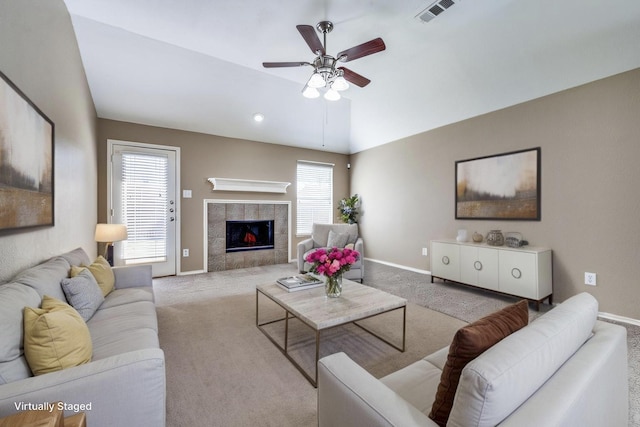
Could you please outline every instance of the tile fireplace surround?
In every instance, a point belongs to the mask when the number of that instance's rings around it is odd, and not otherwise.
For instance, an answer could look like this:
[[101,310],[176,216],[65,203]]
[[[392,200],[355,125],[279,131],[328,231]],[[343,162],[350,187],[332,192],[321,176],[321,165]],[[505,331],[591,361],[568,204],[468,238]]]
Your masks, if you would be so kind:
[[[206,226],[207,271],[209,272],[276,264],[290,262],[289,249],[290,245],[289,230],[290,202],[263,201],[205,200]],[[274,220],[274,249],[253,250],[226,253],[226,221],[243,221],[246,220]]]

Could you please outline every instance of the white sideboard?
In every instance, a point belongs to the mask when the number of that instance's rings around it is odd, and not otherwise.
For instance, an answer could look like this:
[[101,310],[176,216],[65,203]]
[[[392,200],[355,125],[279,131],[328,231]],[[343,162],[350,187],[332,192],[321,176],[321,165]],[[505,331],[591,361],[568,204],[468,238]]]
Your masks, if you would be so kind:
[[513,248],[502,246],[490,246],[485,243],[460,243],[455,240],[433,240],[431,244],[431,283],[436,278],[452,281],[528,299],[536,302],[536,308],[539,309],[539,304],[547,298],[552,304],[552,250],[548,248],[531,247]]

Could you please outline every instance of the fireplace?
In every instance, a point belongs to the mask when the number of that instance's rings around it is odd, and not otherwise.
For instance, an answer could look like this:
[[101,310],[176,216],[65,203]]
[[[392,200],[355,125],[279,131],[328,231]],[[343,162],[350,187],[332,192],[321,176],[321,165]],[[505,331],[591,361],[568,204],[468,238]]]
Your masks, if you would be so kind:
[[274,220],[239,220],[234,221],[226,221],[226,253],[232,252],[249,251],[270,249],[274,249]]
[[[228,200],[210,199],[205,201],[206,211],[205,225],[206,229],[205,239],[205,270],[211,272],[287,263],[291,260],[291,231],[290,227],[291,207],[291,201],[255,200]],[[248,224],[249,229],[256,237],[253,243],[253,238],[241,233]],[[262,238],[266,231],[267,239]]]

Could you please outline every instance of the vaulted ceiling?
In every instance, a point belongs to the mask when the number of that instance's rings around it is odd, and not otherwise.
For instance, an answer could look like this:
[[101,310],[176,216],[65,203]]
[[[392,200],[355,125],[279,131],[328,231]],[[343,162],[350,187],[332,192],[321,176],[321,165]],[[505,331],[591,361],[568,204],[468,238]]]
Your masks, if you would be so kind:
[[[640,0],[460,0],[427,24],[416,17],[434,1],[399,0],[65,0],[71,16],[98,117],[245,139],[344,153],[352,153],[639,67],[640,65]],[[331,20],[336,27],[327,36],[327,51],[330,55],[380,36],[387,46],[385,51],[342,64],[373,81],[363,89],[352,84],[339,101],[303,98],[301,92],[312,72],[311,66],[263,69],[262,61],[313,61],[314,55],[296,29],[297,24],[315,25],[322,20]],[[251,117],[259,111],[266,119],[258,124]]]

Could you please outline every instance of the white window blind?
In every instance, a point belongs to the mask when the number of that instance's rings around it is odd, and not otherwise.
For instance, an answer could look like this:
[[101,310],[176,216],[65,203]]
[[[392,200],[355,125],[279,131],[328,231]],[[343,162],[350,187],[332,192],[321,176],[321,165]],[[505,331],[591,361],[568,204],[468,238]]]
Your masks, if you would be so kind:
[[122,258],[126,264],[130,264],[146,262],[161,262],[166,260],[167,211],[168,167],[168,157],[128,152],[122,152],[122,207],[123,223],[127,225],[128,239],[122,243]]
[[312,223],[332,223],[333,213],[332,198],[333,200],[333,164],[328,164],[307,162],[299,161],[297,165],[297,228],[296,233],[299,235],[312,234]]

